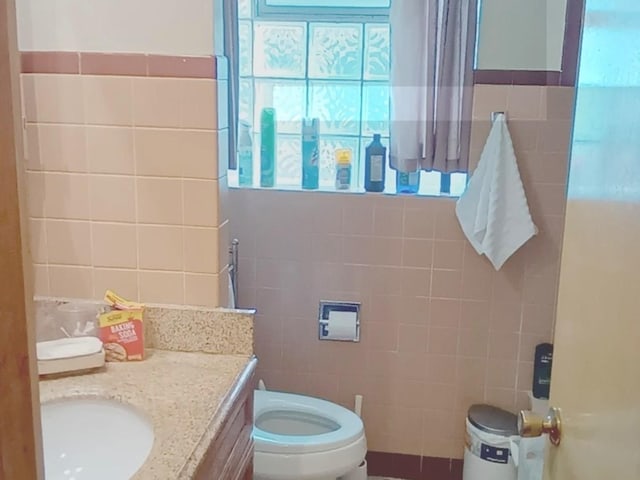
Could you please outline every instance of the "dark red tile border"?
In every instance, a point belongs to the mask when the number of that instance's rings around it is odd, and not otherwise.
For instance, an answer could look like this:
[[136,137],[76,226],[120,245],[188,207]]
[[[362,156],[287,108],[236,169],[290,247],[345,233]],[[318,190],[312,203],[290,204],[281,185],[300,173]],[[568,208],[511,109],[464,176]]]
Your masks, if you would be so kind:
[[474,70],[474,84],[513,85],[560,86],[576,86],[582,27],[584,15],[585,0],[568,0],[565,21],[565,34],[564,38],[561,71],[504,70]]
[[88,75],[110,75],[147,76],[147,56],[142,54],[123,54],[89,53],[80,53],[80,73]]
[[368,475],[373,476],[384,476],[409,480],[462,480],[462,460],[444,458],[424,457],[409,455],[370,451],[367,453]]
[[168,56],[148,55],[148,75],[155,77],[176,77],[199,78],[216,78],[216,61],[215,57],[180,57]]
[[217,64],[225,65],[224,60],[214,56],[202,57],[169,56],[123,53],[65,52],[21,52],[21,73],[61,74],[110,75],[145,76],[154,77],[195,78],[217,79]]
[[22,73],[37,73],[74,74],[78,74],[80,70],[79,55],[77,52],[39,52],[34,51],[30,52],[23,52],[21,55],[21,69]]

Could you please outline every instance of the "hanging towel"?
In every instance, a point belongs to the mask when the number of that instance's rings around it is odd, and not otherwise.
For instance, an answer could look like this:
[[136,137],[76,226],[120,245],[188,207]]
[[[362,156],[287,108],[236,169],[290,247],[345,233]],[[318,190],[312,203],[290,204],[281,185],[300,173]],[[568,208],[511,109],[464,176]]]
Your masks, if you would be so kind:
[[477,168],[470,180],[466,190],[457,202],[456,213],[463,231],[477,252],[486,255],[496,270],[500,269],[508,258],[533,236],[537,234],[538,230],[531,217],[519,172],[511,138],[504,114],[499,114],[495,120],[483,151]]

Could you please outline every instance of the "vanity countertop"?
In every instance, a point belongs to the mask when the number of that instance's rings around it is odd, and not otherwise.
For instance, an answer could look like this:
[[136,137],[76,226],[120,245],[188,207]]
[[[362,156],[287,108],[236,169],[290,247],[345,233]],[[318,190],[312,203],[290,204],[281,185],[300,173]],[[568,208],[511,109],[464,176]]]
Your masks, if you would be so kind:
[[71,397],[98,397],[114,399],[132,405],[149,416],[154,426],[154,444],[147,460],[133,478],[137,480],[150,479],[191,479],[232,407],[232,392],[251,363],[251,356],[177,352],[161,350],[147,350],[147,358],[142,362],[111,363],[96,373],[40,381],[40,397],[42,402]]

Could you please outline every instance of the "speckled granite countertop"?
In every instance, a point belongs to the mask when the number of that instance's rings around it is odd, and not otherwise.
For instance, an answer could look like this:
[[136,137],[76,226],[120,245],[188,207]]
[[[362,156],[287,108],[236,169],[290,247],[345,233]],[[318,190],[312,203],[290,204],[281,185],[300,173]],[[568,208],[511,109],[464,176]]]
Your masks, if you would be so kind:
[[177,352],[160,350],[147,350],[148,356],[143,362],[110,363],[98,373],[40,381],[40,401],[45,402],[67,397],[97,397],[114,399],[132,405],[149,416],[154,425],[154,443],[148,459],[133,478],[137,480],[156,479],[191,479],[232,405],[227,401],[232,389],[249,363],[252,356]]

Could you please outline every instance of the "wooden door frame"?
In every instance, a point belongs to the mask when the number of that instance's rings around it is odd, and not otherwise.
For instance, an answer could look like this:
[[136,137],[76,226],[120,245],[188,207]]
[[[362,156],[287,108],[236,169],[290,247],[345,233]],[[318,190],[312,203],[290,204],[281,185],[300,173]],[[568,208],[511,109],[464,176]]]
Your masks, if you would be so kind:
[[31,259],[27,245],[27,224],[24,211],[20,211],[20,205],[26,205],[24,199],[22,124],[16,28],[15,0],[0,0],[0,327],[2,331],[0,335],[0,478],[13,479],[44,479],[42,455],[38,380],[35,359],[35,331],[32,313],[32,288]]

